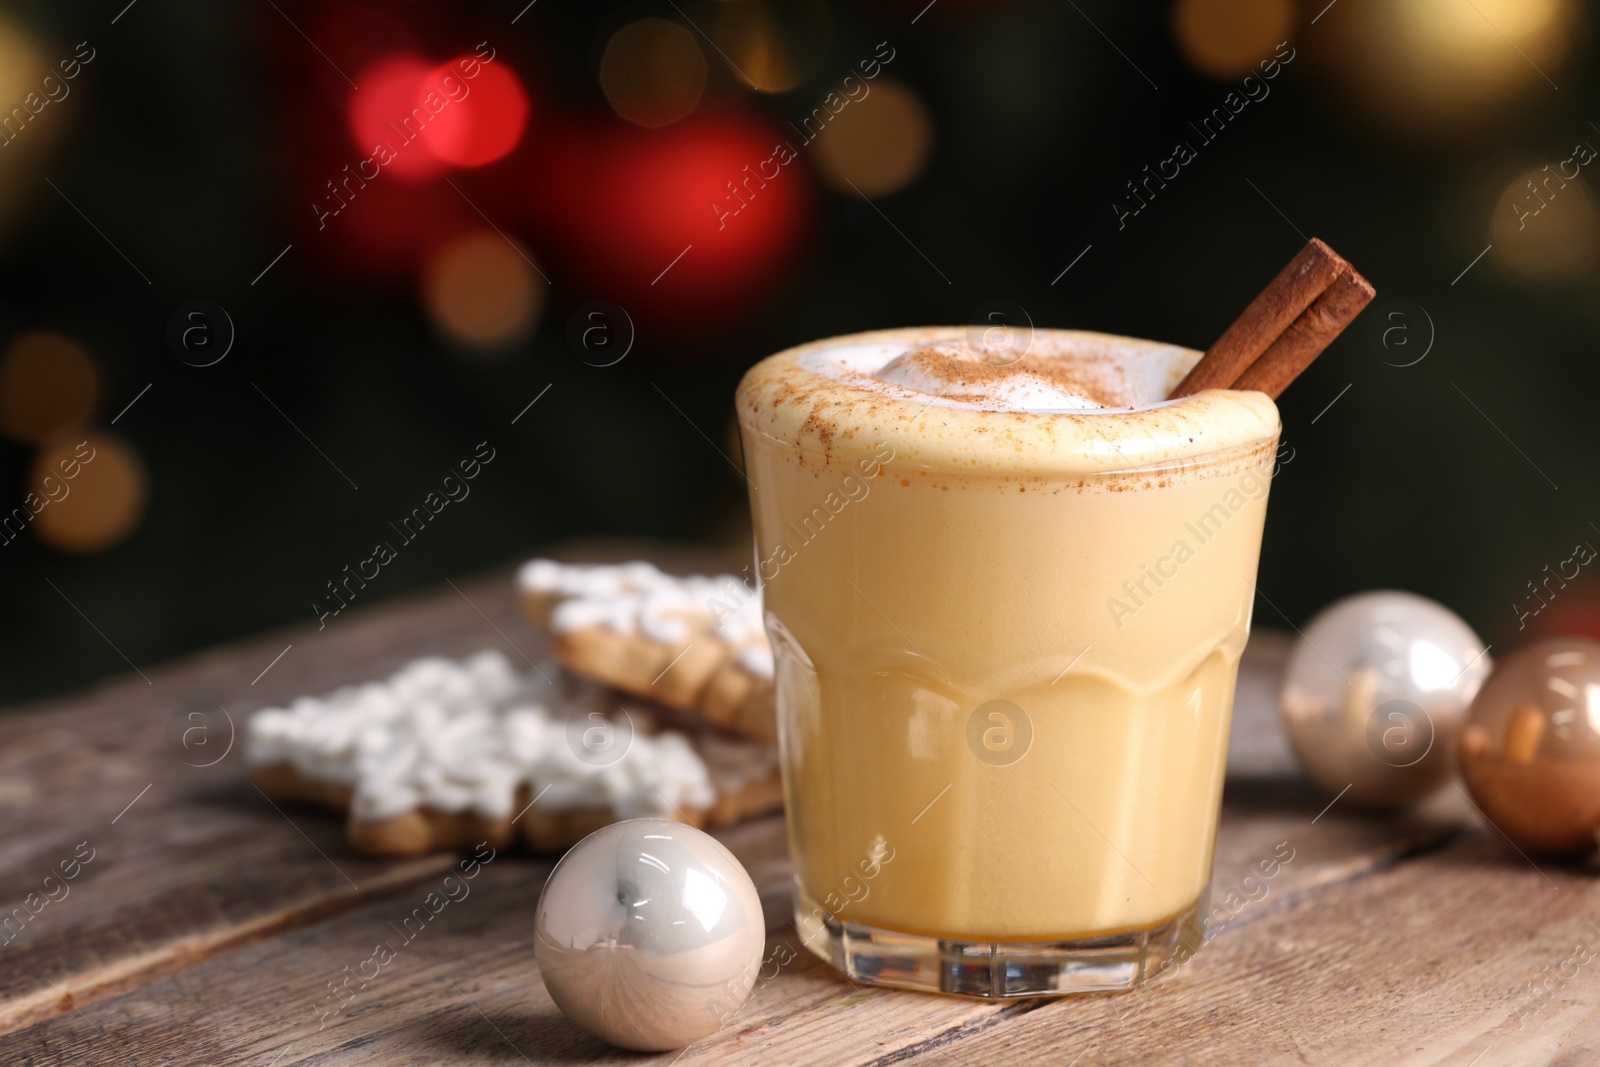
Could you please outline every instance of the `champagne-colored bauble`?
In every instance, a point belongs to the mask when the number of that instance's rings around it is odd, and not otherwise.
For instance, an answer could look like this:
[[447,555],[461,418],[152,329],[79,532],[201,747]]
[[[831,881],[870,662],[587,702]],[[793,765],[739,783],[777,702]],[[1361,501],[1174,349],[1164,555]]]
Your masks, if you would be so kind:
[[581,840],[554,868],[538,901],[535,952],[545,984],[556,1005],[580,1028],[613,1045],[636,1052],[677,1049],[718,1029],[745,1002],[759,970],[765,943],[765,925],[758,893],[740,862],[718,841],[693,827],[665,819],[634,819],[610,825]]
[[1450,610],[1427,598],[1399,591],[1374,591],[1345,598],[1324,609],[1308,623],[1292,653],[1281,696],[1281,709],[1290,740],[1305,771],[1325,794],[1368,808],[1395,808],[1420,801],[1446,784],[1455,772],[1455,755],[1461,720],[1491,667],[1485,647],[1470,627]]
[[1582,638],[1557,638],[1522,648],[1504,659],[1484,685],[1472,705],[1462,737],[1460,751],[1463,776],[1479,808],[1494,825],[1525,850],[1578,856],[1594,850],[1600,821],[1600,643]]

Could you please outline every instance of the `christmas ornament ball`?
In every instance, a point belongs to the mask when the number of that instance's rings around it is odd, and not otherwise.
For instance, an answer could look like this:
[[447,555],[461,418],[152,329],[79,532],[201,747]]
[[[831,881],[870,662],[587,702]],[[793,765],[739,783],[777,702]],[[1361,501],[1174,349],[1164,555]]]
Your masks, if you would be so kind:
[[1478,807],[1495,826],[1525,850],[1578,856],[1595,850],[1600,819],[1600,642],[1570,637],[1543,641],[1515,651],[1498,666],[1473,701],[1462,735],[1460,753],[1463,776]]
[[637,1051],[661,1051],[679,1048],[718,1029],[742,1005],[759,971],[765,942],[765,925],[758,893],[741,864],[722,844],[698,829],[667,819],[642,818],[611,824],[584,838],[557,863],[537,905],[535,952],[547,990],[559,1008],[580,1028],[617,1047]]
[[1281,709],[1288,736],[1305,771],[1323,792],[1369,808],[1394,808],[1417,802],[1448,783],[1455,770],[1455,754],[1461,720],[1491,666],[1483,643],[1464,621],[1436,601],[1401,591],[1374,591],[1341,599],[1317,614],[1306,626],[1291,655],[1281,696]]

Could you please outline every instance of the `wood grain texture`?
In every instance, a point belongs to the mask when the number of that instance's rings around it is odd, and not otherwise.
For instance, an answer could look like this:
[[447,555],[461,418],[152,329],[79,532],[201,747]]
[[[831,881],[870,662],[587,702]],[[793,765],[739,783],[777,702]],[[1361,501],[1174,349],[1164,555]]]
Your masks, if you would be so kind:
[[[509,570],[328,620],[209,652],[112,681],[79,698],[49,701],[0,715],[0,906],[0,1033],[70,1010],[70,1003],[90,1002],[274,933],[334,914],[445,872],[450,856],[397,862],[361,859],[346,844],[341,820],[306,808],[275,805],[247,783],[238,747],[245,718],[256,708],[388,674],[422,653],[464,656],[489,646],[499,648],[516,663],[544,656],[543,635],[518,622]],[[85,841],[93,853],[59,899],[31,916],[25,901]],[[726,564],[723,556],[703,550],[656,549],[666,569],[704,569]],[[573,559],[634,559],[639,545],[582,546],[564,555]],[[3,925],[19,906],[28,917]]]
[[[131,1063],[297,1065],[392,1063],[789,1063],[1008,1062],[1030,1058],[1066,1063],[1458,1063],[1505,1064],[1594,1061],[1600,1053],[1600,891],[1590,867],[1536,865],[1517,854],[1453,791],[1402,817],[1367,817],[1316,794],[1294,770],[1272,706],[1288,640],[1267,632],[1253,638],[1240,686],[1214,873],[1210,943],[1194,958],[1129,996],[994,1004],[854,986],[801,950],[787,921],[789,875],[780,817],[756,820],[718,834],[751,870],[768,913],[771,965],[731,1025],[681,1053],[644,1058],[612,1051],[566,1023],[543,990],[532,955],[534,904],[550,863],[522,853],[501,853],[473,880],[470,896],[445,908],[409,941],[395,929],[453,864],[451,856],[394,863],[359,859],[344,844],[340,820],[305,809],[276,811],[248,786],[236,752],[208,769],[188,766],[168,741],[167,718],[188,699],[222,704],[239,720],[254,707],[385,673],[424,651],[461,655],[489,646],[538,657],[539,637],[518,622],[508,574],[498,574],[315,625],[197,656],[74,698],[0,715],[0,907],[19,903],[83,840],[96,850],[61,901],[47,905],[0,954],[0,1063],[13,1064]],[[394,960],[343,998],[332,989],[383,940],[399,946]],[[673,570],[716,564],[657,549],[651,557]],[[1263,880],[1259,863],[1287,849],[1293,857]],[[250,680],[291,641],[295,647],[253,687]]]

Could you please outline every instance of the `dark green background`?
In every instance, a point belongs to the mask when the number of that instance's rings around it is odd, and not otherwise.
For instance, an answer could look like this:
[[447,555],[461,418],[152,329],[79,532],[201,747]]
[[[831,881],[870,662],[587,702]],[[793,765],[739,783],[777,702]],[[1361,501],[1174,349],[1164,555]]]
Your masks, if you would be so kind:
[[[363,593],[364,603],[520,559],[566,537],[620,535],[738,544],[744,534],[743,482],[658,391],[722,445],[738,375],[762,355],[825,335],[877,327],[965,321],[987,300],[1012,300],[1040,325],[1082,327],[1205,346],[1304,241],[1295,226],[1328,240],[1392,299],[1425,308],[1438,334],[1429,358],[1407,369],[1387,366],[1359,323],[1280,402],[1292,459],[1274,487],[1261,571],[1257,625],[1299,624],[1334,597],[1377,586],[1413,589],[1458,609],[1501,652],[1518,638],[1512,605],[1530,579],[1596,532],[1596,278],[1538,291],[1513,284],[1490,256],[1450,284],[1486,243],[1488,211],[1474,176],[1499,165],[1564,159],[1600,108],[1585,45],[1559,71],[1560,86],[1454,138],[1371,130],[1318,36],[1351,13],[1336,7],[1315,27],[1303,10],[1293,65],[1143,213],[1118,232],[1110,202],[1229,87],[1191,73],[1173,46],[1164,5],[1014,3],[933,9],[912,27],[912,7],[838,3],[830,59],[806,88],[742,102],[781,121],[805,115],[841,68],[887,37],[899,49],[892,74],[916,87],[932,110],[938,141],[922,179],[878,204],[950,279],[948,286],[871,207],[818,190],[816,237],[794,288],[767,308],[717,307],[713,344],[643,334],[621,365],[586,367],[565,340],[571,308],[594,294],[555,290],[534,337],[497,361],[463,357],[437,342],[410,288],[341,284],[292,255],[255,288],[248,282],[286,241],[284,218],[307,198],[285,178],[300,128],[344,122],[337,106],[285,116],[270,87],[321,64],[268,5],[142,0],[112,28],[100,6],[20,4],[11,13],[64,55],[86,36],[100,49],[70,102],[74,126],[45,168],[155,282],[148,286],[37,176],[0,248],[0,335],[43,325],[85,338],[108,371],[101,426],[149,381],[155,386],[116,428],[141,454],[150,475],[149,511],[134,537],[95,557],[64,557],[26,538],[0,550],[0,701],[71,691],[128,665],[45,580],[51,580],[140,667],[264,628],[312,619],[309,601],[486,437],[499,451],[465,503],[448,511]],[[391,4],[394,13],[464,41],[492,34],[510,64],[539,63],[538,82],[570,111],[604,113],[594,71],[607,33],[633,16],[676,17],[671,5],[537,5],[513,27],[516,2],[445,12],[434,4]],[[234,352],[212,369],[188,368],[167,351],[163,331],[173,308],[197,296],[227,307],[240,332]],[[20,499],[29,450],[0,444],[0,488]],[[352,488],[254,392],[265,390],[361,487]],[[1587,573],[1561,594],[1577,605],[1595,594]],[[513,428],[508,421],[548,381],[552,391]],[[1058,285],[1050,281],[1088,244],[1094,248]],[[1106,40],[1109,36],[1160,88],[1156,91]],[[282,4],[298,21],[315,18],[308,4]]]

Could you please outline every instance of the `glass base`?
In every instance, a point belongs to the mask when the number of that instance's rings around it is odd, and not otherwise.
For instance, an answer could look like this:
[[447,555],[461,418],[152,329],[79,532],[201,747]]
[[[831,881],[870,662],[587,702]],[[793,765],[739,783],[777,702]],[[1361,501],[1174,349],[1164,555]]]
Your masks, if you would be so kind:
[[1050,942],[972,942],[901,933],[837,918],[805,893],[795,879],[795,924],[804,945],[838,970],[860,983],[989,999],[1019,998],[1132,991],[1156,974],[1168,959],[1190,957],[1204,940],[1197,919],[1208,901],[1209,887],[1189,910],[1153,928],[1102,937]]

